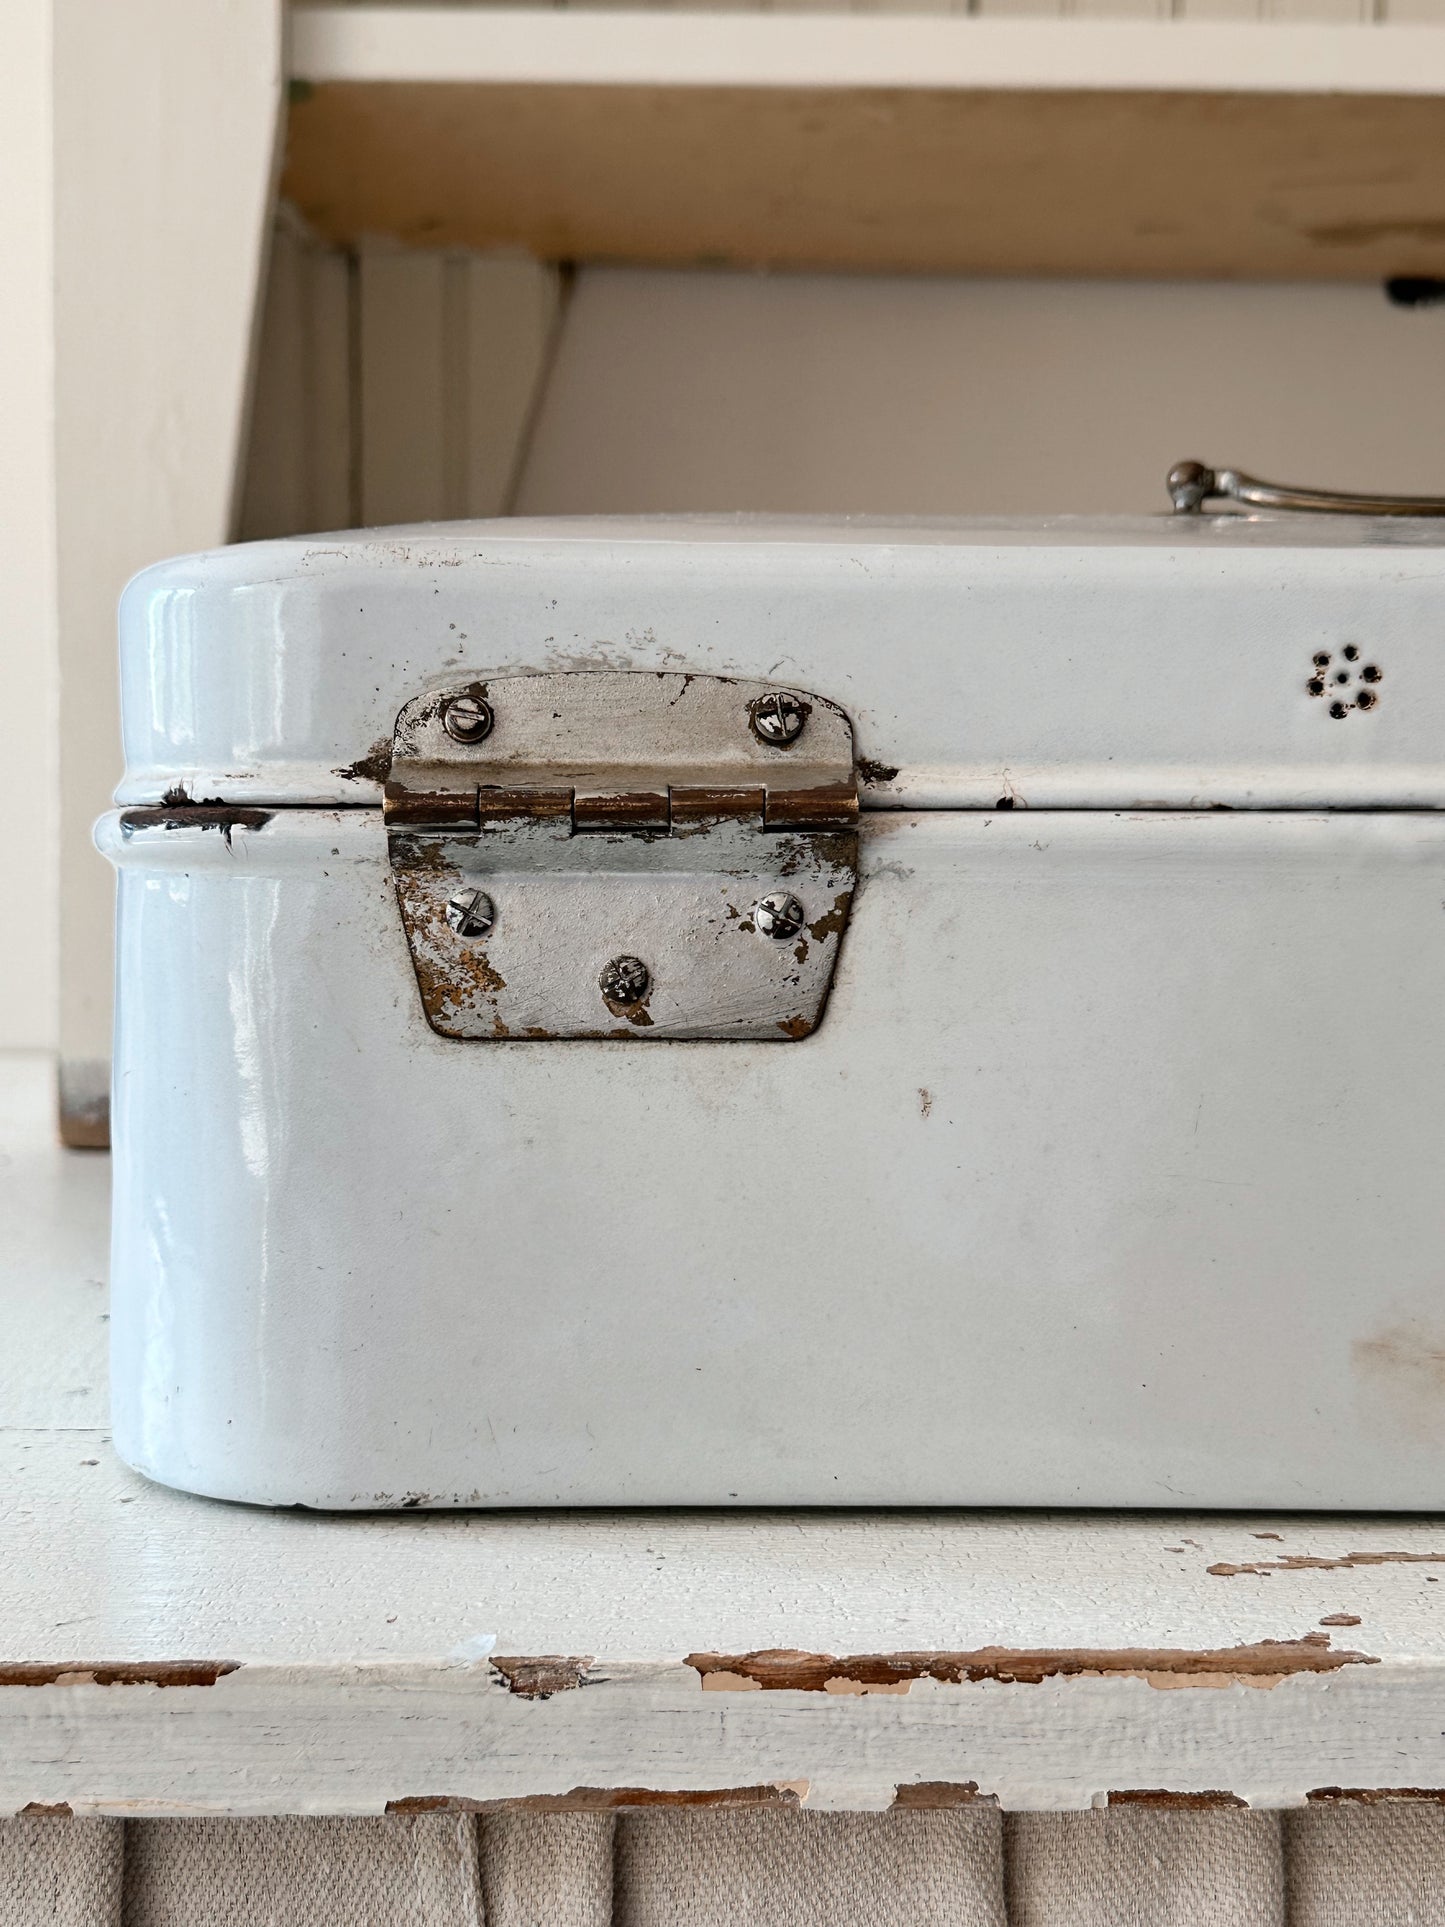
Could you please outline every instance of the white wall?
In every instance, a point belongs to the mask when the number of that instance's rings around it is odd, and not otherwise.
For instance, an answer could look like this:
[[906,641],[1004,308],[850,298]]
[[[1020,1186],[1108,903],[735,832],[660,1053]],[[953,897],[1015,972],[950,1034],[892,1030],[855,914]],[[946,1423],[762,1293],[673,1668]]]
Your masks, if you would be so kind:
[[1378,286],[1084,283],[594,269],[579,274],[515,505],[521,513],[687,509],[938,513],[1164,510],[1166,470],[1186,456],[1315,485],[1445,493],[1445,307],[1394,308]]
[[50,410],[50,8],[48,0],[0,0],[0,312],[0,712],[4,718],[4,820],[0,856],[0,1048],[53,1046],[56,1034],[57,678],[50,584],[52,566]]

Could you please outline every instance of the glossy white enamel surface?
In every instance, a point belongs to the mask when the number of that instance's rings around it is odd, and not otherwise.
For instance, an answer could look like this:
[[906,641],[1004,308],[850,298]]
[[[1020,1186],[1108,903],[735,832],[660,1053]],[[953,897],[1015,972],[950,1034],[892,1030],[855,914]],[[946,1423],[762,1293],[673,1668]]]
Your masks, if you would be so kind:
[[[1445,548],[1436,525],[1384,525],[1311,517],[947,523],[794,522],[701,518],[458,523],[261,543],[163,564],[133,581],[122,604],[122,664],[127,763],[122,802],[157,802],[169,789],[251,803],[374,803],[375,777],[354,767],[389,744],[398,710],[424,689],[461,676],[579,667],[691,670],[795,682],[841,703],[855,727],[867,798],[900,807],[991,807],[1004,795],[1038,808],[1445,806],[1445,679],[1440,670]],[[1335,722],[1306,688],[1316,653],[1350,646],[1381,669],[1378,705]]]
[[260,830],[102,830],[121,867],[121,1015],[116,1064],[115,1423],[120,1452],[155,1478],[223,1496],[328,1506],[603,1503],[990,1503],[1421,1508],[1439,1503],[1444,1435],[1440,1109],[1445,1082],[1445,818],[1424,814],[1014,812],[865,815],[862,882],[823,1027],[806,1042],[773,1044],[453,1043],[424,1025],[375,813],[282,811]]

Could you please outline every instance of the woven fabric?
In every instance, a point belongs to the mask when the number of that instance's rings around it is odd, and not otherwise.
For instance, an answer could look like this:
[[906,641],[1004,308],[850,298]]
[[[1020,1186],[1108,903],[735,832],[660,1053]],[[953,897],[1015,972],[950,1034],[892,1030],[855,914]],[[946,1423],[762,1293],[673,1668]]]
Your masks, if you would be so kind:
[[482,1873],[487,1927],[611,1927],[613,1912],[613,1849],[616,1821],[611,1813],[508,1814],[489,1816],[481,1822]]
[[1004,1927],[1001,1817],[989,1808],[968,1807],[949,1811],[851,1815],[782,1810],[678,1811],[622,1815],[617,1830],[615,1927]]
[[1008,1927],[1285,1927],[1285,1885],[1280,1821],[1277,1814],[1226,1809],[1180,1812],[1138,1807],[1122,1807],[1081,1812],[1011,1815],[1007,1830]]
[[469,1816],[442,1814],[353,1820],[312,1818],[159,1820],[129,1824],[125,1844],[123,1927],[332,1927],[483,1927],[475,1825]]
[[1321,1806],[1284,1815],[1290,1927],[1445,1927],[1445,1808],[1424,1802],[1357,1806]]
[[46,1816],[0,1820],[0,1927],[120,1927],[124,1824],[117,1820]]
[[583,1814],[432,1815],[372,1820],[110,1820],[37,1817],[0,1822],[0,1927],[1257,1927],[1445,1927],[1445,1807],[1426,1802],[1321,1806],[1280,1815],[1233,1810],[1180,1812],[1125,1807],[1084,1813],[1000,1816],[986,1808],[856,1815],[764,1810]]

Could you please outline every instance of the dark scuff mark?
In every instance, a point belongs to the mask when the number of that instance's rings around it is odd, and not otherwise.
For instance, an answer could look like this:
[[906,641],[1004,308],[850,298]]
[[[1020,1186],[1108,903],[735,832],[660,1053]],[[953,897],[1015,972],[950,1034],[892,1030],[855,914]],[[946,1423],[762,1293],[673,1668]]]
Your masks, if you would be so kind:
[[1277,1572],[1332,1571],[1397,1564],[1445,1564],[1445,1552],[1420,1552],[1387,1551],[1351,1553],[1335,1557],[1319,1557],[1307,1555],[1285,1555],[1276,1560],[1236,1564],[1221,1561],[1205,1568],[1211,1576],[1267,1575]]
[[839,1657],[786,1649],[763,1650],[736,1655],[694,1652],[684,1662],[699,1673],[704,1690],[886,1691],[905,1692],[914,1680],[928,1678],[947,1684],[991,1682],[1033,1685],[1057,1677],[1132,1677],[1167,1686],[1272,1685],[1295,1674],[1332,1672],[1349,1665],[1380,1663],[1375,1656],[1331,1649],[1329,1634],[1314,1631],[1297,1640],[1267,1640],[1218,1649],[1072,1649],[1020,1650],[992,1647],[963,1652],[907,1652]]
[[921,1782],[896,1784],[892,1804],[893,1809],[937,1810],[975,1805],[997,1807],[997,1795],[981,1793],[975,1781],[960,1782]]
[[900,773],[898,766],[892,766],[871,758],[859,758],[856,766],[858,774],[865,784],[874,785],[883,785],[894,781]]
[[376,741],[368,754],[349,765],[333,769],[332,774],[347,780],[368,781],[383,785],[390,775],[393,749],[392,738],[384,737]]
[[638,1808],[707,1808],[798,1807],[801,1801],[797,1788],[766,1784],[717,1789],[656,1790],[638,1787],[607,1788],[577,1787],[561,1794],[538,1794],[491,1800],[449,1795],[406,1796],[386,1802],[387,1814],[415,1814],[441,1812],[490,1813],[512,1811],[563,1812],[617,1811]]
[[584,1675],[593,1662],[591,1656],[540,1655],[531,1657],[492,1657],[489,1662],[505,1679],[509,1691],[516,1696],[529,1699],[547,1699],[555,1693],[576,1689],[584,1684]]
[[1237,1795],[1223,1790],[1206,1790],[1186,1792],[1162,1789],[1111,1790],[1106,1796],[1107,1806],[1141,1806],[1178,1811],[1194,1811],[1223,1808],[1244,1808],[1249,1804]]
[[274,811],[228,805],[218,799],[208,799],[202,802],[127,809],[120,814],[121,835],[127,839],[140,829],[184,830],[188,829],[219,830],[228,848],[235,828],[259,831],[271,821]]
[[90,1685],[212,1686],[222,1677],[240,1670],[240,1662],[183,1660],[140,1662],[100,1662],[72,1660],[55,1662],[0,1662],[0,1686]]
[[1435,245],[1445,239],[1445,220],[1427,218],[1418,220],[1405,219],[1349,222],[1303,229],[1304,239],[1324,247],[1356,247],[1387,243]]

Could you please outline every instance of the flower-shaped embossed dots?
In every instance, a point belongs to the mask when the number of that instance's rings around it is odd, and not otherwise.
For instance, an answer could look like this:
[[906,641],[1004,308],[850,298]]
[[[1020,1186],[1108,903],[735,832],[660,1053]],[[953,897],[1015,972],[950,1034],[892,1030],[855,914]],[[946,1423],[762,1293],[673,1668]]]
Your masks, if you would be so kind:
[[1311,697],[1328,698],[1328,715],[1335,719],[1345,719],[1352,710],[1368,711],[1378,705],[1382,672],[1375,663],[1359,663],[1360,651],[1357,645],[1347,644],[1340,650],[1340,659],[1337,663],[1329,652],[1319,651],[1313,657],[1312,673],[1304,686]]

